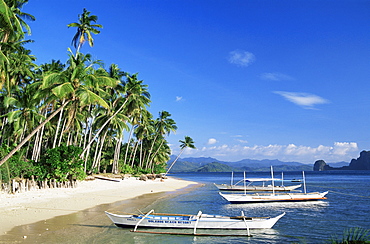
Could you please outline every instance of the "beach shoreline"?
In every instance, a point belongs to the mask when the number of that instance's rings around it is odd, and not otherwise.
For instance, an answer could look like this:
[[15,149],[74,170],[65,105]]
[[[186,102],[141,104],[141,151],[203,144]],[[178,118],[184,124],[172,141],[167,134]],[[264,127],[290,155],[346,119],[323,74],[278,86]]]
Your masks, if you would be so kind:
[[112,203],[130,199],[143,195],[164,192],[169,192],[181,189],[194,184],[198,183],[174,178],[170,177],[163,180],[158,179],[145,181],[137,180],[134,176],[118,182],[96,179],[92,181],[85,181],[79,182],[76,188],[59,188],[36,190],[23,193],[11,194],[0,194],[0,236],[5,235],[12,229],[17,226],[30,224],[62,215],[66,215],[94,207],[99,205]]

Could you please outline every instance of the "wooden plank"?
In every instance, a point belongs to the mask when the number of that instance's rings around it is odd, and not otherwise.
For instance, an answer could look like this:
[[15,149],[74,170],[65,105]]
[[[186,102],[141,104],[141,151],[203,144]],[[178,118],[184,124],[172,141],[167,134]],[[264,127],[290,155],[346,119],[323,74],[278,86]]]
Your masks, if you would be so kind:
[[116,182],[121,182],[121,180],[120,179],[116,179],[110,178],[99,176],[94,176],[96,179],[105,180]]

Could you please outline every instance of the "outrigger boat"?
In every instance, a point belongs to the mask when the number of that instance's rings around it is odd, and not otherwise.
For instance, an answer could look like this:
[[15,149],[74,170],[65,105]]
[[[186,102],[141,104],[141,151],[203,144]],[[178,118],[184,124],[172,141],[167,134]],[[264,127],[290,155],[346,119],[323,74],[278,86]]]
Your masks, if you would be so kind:
[[323,200],[328,198],[324,197],[328,194],[328,191],[324,192],[315,192],[307,193],[306,188],[304,172],[303,173],[304,193],[292,193],[288,192],[282,193],[284,192],[275,193],[275,191],[272,166],[271,168],[272,182],[272,187],[273,189],[272,193],[248,193],[244,192],[244,194],[226,194],[219,192],[222,197],[231,203],[252,203],[275,202],[285,202],[302,201],[306,201]]
[[231,203],[250,203],[273,202],[287,202],[300,201],[304,201],[323,200],[328,198],[324,197],[328,194],[328,191],[320,193],[321,192],[302,193],[284,193],[272,194],[264,193],[242,194],[225,194],[219,193],[222,197]]
[[[249,217],[245,216],[243,211],[241,212],[241,216],[230,217],[228,216],[203,214],[200,210],[197,215],[177,214],[154,213],[154,209],[145,214],[116,214],[108,212],[105,212],[107,216],[111,219],[116,226],[121,227],[134,227],[133,232],[157,233],[162,234],[175,234],[171,233],[140,231],[137,230],[138,227],[153,228],[166,228],[189,229],[193,230],[193,235],[196,235],[196,229],[222,229],[247,230],[249,235],[249,229],[259,229],[272,228],[280,218],[284,216],[285,212],[275,217]],[[177,234],[185,234],[183,233],[174,233]]]
[[[219,190],[224,191],[278,191],[292,191],[297,189],[301,187],[302,186],[301,184],[295,185],[284,186],[283,184],[279,186],[274,186],[270,184],[266,184],[266,182],[271,182],[272,178],[244,178],[233,184],[233,173],[232,171],[231,181],[230,185],[226,184],[218,184],[214,183],[214,184]],[[283,177],[281,178],[283,179],[274,179],[274,181],[279,181],[284,182]],[[262,185],[252,185],[256,182],[262,182]],[[243,181],[244,185],[241,184]],[[245,176],[245,172],[244,175]]]

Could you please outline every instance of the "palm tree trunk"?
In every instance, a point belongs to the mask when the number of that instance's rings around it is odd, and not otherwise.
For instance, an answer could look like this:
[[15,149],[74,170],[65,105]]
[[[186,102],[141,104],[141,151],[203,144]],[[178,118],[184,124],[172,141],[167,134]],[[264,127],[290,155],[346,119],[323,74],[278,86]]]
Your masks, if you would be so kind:
[[142,166],[143,152],[143,144],[141,139],[140,141],[140,156],[139,165],[140,169]]
[[72,144],[70,141],[71,139],[71,132],[69,132],[68,135],[67,140],[67,144],[66,145],[68,146]]
[[158,148],[151,158],[152,159],[148,162],[151,164],[152,164],[152,160],[153,161],[155,157],[158,153],[162,146],[164,142],[164,140],[162,140],[162,141]]
[[36,162],[36,154],[39,138],[40,131],[39,133],[39,130],[36,134],[35,140],[34,141],[34,145],[33,147],[31,160],[35,160]]
[[184,150],[185,149],[182,149],[179,154],[176,158],[172,163],[164,175],[165,176],[166,176],[172,167],[181,155]]
[[139,144],[138,140],[135,144],[134,150],[132,158],[131,167],[133,167],[135,160],[135,158],[137,150]]
[[46,119],[39,125],[27,136],[17,146],[7,155],[0,161],[0,166],[4,163],[18,151],[25,143],[29,140],[47,123],[64,108],[70,101],[71,100],[67,100],[62,106],[56,110]]
[[107,136],[108,131],[107,129],[103,136],[100,147],[97,160],[97,166],[98,172],[100,172],[100,168],[101,158],[103,148],[106,136]]
[[93,172],[93,171],[97,165],[97,158],[98,150],[100,143],[101,139],[100,141],[100,138],[99,138],[96,144],[94,155],[93,161],[92,165],[91,170],[89,173]]
[[97,132],[95,135],[90,141],[86,147],[80,155],[80,156],[84,154],[85,153],[87,149],[99,135],[101,132],[110,121],[113,118],[121,111],[128,100],[126,99],[125,101],[117,111],[105,122]]
[[[25,135],[25,130],[26,132],[27,126],[25,122],[24,124],[22,133],[20,137],[20,141],[22,141]],[[1,146],[1,142],[0,144]]]
[[151,153],[153,149],[155,143],[158,136],[157,132],[155,137],[151,145],[151,147],[148,153],[147,157],[147,161],[146,165],[150,164]]
[[119,170],[118,169],[120,156],[120,152],[123,138],[123,133],[122,133],[117,142],[116,145],[114,159],[112,171],[113,174],[117,174]]
[[[141,168],[144,168],[145,160],[144,160],[146,157],[147,152],[146,149],[143,153],[143,157],[142,164]],[[145,167],[146,167],[146,166],[145,165]]]
[[0,137],[0,144],[1,146],[4,140],[4,136],[5,132],[4,128],[6,123],[7,123],[7,119],[5,116],[2,120],[1,132]]
[[40,132],[39,139],[37,140],[39,140],[36,152],[36,159],[34,160],[38,161],[40,157],[40,155],[42,144],[42,140],[45,126],[43,126]]
[[58,148],[60,146],[63,138],[64,131],[66,126],[67,120],[67,118],[65,119],[64,120],[61,132],[59,137]]
[[56,144],[58,136],[60,124],[62,120],[63,110],[64,109],[62,109],[59,115],[59,117],[56,130],[54,138],[53,147],[51,148],[55,148],[56,146]]
[[[42,145],[42,140],[44,133],[45,126],[43,126],[39,134],[39,140],[38,138],[39,142],[37,148],[36,155],[36,159],[34,160],[38,161],[40,157]],[[45,117],[47,116],[47,112],[45,109],[44,115]]]
[[[91,148],[91,145],[89,145],[88,147],[87,145],[87,150],[85,152],[86,154],[84,167],[84,171],[86,174],[87,166],[87,161],[89,157]],[[92,131],[92,126],[94,119],[94,117],[91,122],[91,124],[89,128],[89,141],[91,141],[92,135],[93,129]],[[84,149],[85,147],[85,142],[84,144]]]
[[129,135],[127,144],[126,149],[124,162],[126,165],[127,160],[128,148],[129,150],[130,143],[134,129],[134,125],[131,126],[133,127],[131,127]]

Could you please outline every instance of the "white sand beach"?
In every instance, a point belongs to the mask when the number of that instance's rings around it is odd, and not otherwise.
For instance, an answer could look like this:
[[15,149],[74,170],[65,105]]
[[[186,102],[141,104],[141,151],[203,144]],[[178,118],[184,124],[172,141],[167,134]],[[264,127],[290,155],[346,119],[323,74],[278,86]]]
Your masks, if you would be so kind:
[[102,180],[85,181],[79,182],[76,188],[59,188],[40,190],[36,190],[23,193],[13,194],[0,193],[0,235],[5,234],[16,226],[29,224],[48,219],[58,216],[73,213],[99,205],[109,203],[125,200],[145,194],[172,191],[183,188],[192,184],[198,183],[171,178],[166,179],[162,181],[160,179],[144,181],[132,177],[118,182]]

